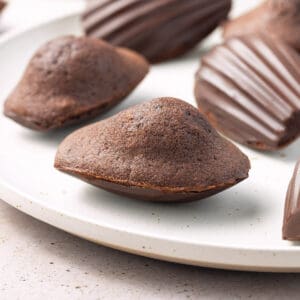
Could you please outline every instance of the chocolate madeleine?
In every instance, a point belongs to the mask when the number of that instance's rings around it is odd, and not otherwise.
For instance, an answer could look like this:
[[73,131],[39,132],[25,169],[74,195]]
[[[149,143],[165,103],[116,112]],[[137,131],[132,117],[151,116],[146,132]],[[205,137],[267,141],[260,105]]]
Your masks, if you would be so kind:
[[135,50],[142,54],[151,62],[158,62],[176,57],[186,52],[192,48],[216,28],[227,16],[231,6],[231,0],[142,0],[121,0],[117,1],[111,0],[97,0],[91,2],[82,17],[83,28],[88,36],[100,38],[106,40],[115,45],[127,47]]
[[288,240],[300,240],[300,161],[298,161],[295,167],[295,169],[287,191],[285,206],[283,225],[282,233],[283,239]]
[[170,98],[159,98],[133,107],[103,121],[81,128],[70,135],[60,144],[55,161],[55,167],[62,171],[75,176],[94,185],[112,192],[140,199],[154,201],[184,201],[200,199],[212,195],[228,188],[247,178],[250,166],[248,158],[233,144],[220,136],[211,126],[196,108],[181,100]]
[[55,39],[42,46],[35,54],[29,63],[21,80],[5,103],[4,112],[6,116],[27,127],[38,130],[47,130],[62,127],[97,115],[121,101],[135,88],[148,72],[148,64],[145,59],[133,51],[123,48],[117,48],[97,39],[67,36]]
[[217,129],[229,137],[250,147],[262,150],[275,150],[288,144],[298,137],[300,132],[300,59],[295,50],[283,43],[261,36],[249,36],[229,39],[222,45],[218,46],[202,58],[202,64],[196,75],[195,94],[199,108]]
[[6,5],[6,2],[0,0],[0,12],[3,10]]
[[300,51],[300,41],[299,37],[300,33],[300,0],[267,0],[255,9],[236,19],[227,22],[224,27],[224,37],[226,38],[248,34],[259,33],[265,33],[272,37],[281,39],[282,41],[286,42],[296,49]]

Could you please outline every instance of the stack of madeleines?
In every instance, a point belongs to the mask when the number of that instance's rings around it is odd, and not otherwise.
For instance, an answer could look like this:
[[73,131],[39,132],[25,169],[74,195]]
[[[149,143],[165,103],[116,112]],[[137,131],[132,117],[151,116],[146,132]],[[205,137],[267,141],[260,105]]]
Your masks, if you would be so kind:
[[[275,151],[293,142],[300,134],[300,45],[298,37],[300,30],[300,0],[267,0],[257,8],[238,19],[228,20],[231,4],[230,0],[119,0],[96,0],[89,3],[82,17],[82,24],[86,37],[64,36],[48,42],[37,51],[30,61],[22,78],[5,102],[4,114],[24,126],[40,131],[57,130],[65,126],[95,117],[125,99],[147,75],[150,63],[156,63],[175,58],[187,52],[198,44],[220,25],[224,28],[224,43],[215,47],[202,57],[200,67],[195,76],[195,93],[198,109],[182,100],[171,97],[157,98],[130,108],[102,121],[83,127],[67,136],[58,149],[55,160],[55,168],[108,191],[143,200],[173,202],[197,200],[220,192],[246,179],[250,168],[249,159],[232,143],[220,135],[218,131],[237,142],[261,151]],[[300,210],[299,187],[300,166],[298,162],[288,190],[284,215],[283,239],[300,240]]]

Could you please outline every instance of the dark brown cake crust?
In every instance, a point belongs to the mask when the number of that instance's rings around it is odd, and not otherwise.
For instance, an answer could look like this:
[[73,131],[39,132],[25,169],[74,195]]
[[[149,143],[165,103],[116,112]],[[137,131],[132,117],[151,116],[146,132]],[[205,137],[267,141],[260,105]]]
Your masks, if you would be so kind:
[[300,133],[300,92],[299,88],[300,82],[300,58],[297,52],[287,45],[277,40],[270,39],[265,36],[246,36],[227,40],[224,44],[216,47],[202,58],[202,64],[196,75],[195,94],[199,108],[219,131],[238,142],[259,150],[275,150],[286,146],[297,138]]
[[114,105],[126,97],[144,77],[148,71],[148,64],[144,58],[132,51],[124,48],[115,48],[104,42],[97,39],[73,37],[69,36],[55,39],[42,46],[32,58],[20,82],[5,103],[4,114],[17,122],[27,127],[38,130],[46,130],[57,128],[95,116]]
[[226,19],[231,6],[231,0],[151,0],[121,0],[117,1],[109,0],[97,0],[90,3],[82,17],[82,23],[85,31],[88,36],[100,38],[108,41],[113,44],[122,46],[133,49],[142,54],[151,62],[158,62],[176,57],[190,50],[218,26],[222,21]]
[[227,22],[224,26],[224,37],[228,38],[247,34],[264,33],[274,38],[277,38],[287,43],[300,52],[300,0],[267,0],[255,9],[236,19]]
[[180,100],[172,98],[160,98],[131,108],[105,120],[83,128],[73,133],[64,140],[58,150],[55,161],[55,168],[80,178],[92,184],[113,192],[136,198],[155,201],[185,201],[199,199],[209,196],[234,185],[247,177],[250,166],[248,158],[234,145],[220,136],[194,107]]

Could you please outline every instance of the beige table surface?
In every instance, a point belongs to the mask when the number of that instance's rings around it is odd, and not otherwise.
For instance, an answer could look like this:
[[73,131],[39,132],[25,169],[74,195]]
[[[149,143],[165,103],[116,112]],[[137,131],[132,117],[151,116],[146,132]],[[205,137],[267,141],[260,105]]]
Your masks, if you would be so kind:
[[0,201],[0,300],[13,299],[58,299],[186,299],[299,299],[300,291],[300,274],[279,274],[236,272],[208,269],[181,265],[158,261],[128,254],[97,245],[73,236],[34,219]]
[[73,236],[34,219],[0,201],[0,300],[10,299],[43,299],[141,299],[299,299],[300,291],[300,274],[279,274],[234,272],[193,267],[163,262],[124,253],[94,244]]

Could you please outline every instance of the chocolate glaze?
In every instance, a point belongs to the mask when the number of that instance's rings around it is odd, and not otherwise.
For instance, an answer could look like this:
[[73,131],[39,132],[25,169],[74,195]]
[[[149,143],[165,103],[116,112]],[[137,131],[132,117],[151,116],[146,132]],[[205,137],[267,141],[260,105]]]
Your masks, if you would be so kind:
[[55,167],[62,171],[80,178],[94,185],[113,192],[139,199],[155,201],[189,201],[203,198],[224,190],[247,178],[250,166],[248,158],[236,147],[217,133],[196,108],[180,100],[172,98],[159,98],[128,109],[110,118],[78,130],[67,137],[60,145],[55,160]]
[[55,39],[47,43],[38,50],[29,63],[21,80],[6,101],[4,111],[5,115],[13,119],[17,122],[27,127],[38,130],[47,130],[60,127],[96,116],[119,102],[127,96],[147,74],[149,66],[145,59],[133,51],[123,48],[116,48],[98,39],[73,37],[69,36]]
[[257,33],[265,33],[274,38],[278,38],[285,42],[286,42],[296,49],[300,51],[300,0],[269,0],[264,2],[259,6],[253,10],[238,18],[227,22],[224,26],[224,37],[228,38],[241,35]]
[[89,5],[82,17],[82,23],[85,31],[88,36],[100,38],[106,40],[115,45],[121,45],[136,50],[142,54],[152,62],[158,62],[175,57],[184,53],[193,47],[219,25],[221,21],[226,18],[231,6],[231,0],[151,0],[122,0],[118,1],[108,0],[95,0]]
[[218,46],[202,58],[202,64],[196,75],[195,94],[199,108],[219,130],[229,137],[241,143],[257,149],[272,150],[285,146],[296,138],[300,133],[300,59],[298,54],[291,48],[285,44],[262,36],[249,36],[245,37],[228,39],[223,45]]
[[283,225],[282,233],[283,239],[290,240],[300,240],[300,161],[298,161],[295,167],[295,169],[287,191],[285,206]]

